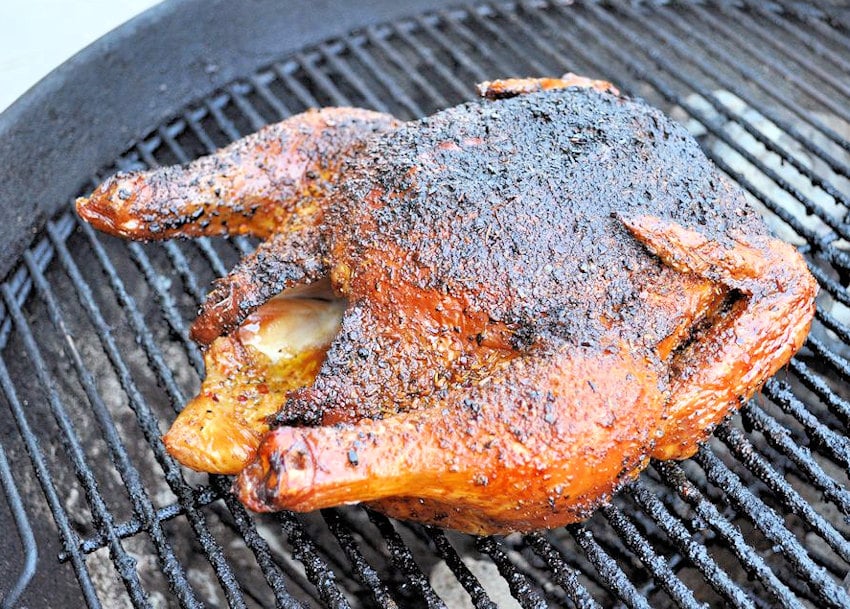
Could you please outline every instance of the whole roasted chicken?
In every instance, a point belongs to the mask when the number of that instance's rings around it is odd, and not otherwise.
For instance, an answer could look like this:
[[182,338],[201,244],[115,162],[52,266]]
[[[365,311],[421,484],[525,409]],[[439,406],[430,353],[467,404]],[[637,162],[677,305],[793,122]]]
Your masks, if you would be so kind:
[[484,98],[407,124],[381,113],[343,107],[309,111],[273,125],[187,166],[115,175],[77,204],[80,215],[102,230],[135,239],[247,233],[265,240],[227,276],[217,281],[192,328],[192,337],[206,348],[207,378],[165,438],[169,451],[184,464],[203,471],[239,474],[234,490],[252,510],[308,510],[362,501],[390,515],[480,533],[527,530],[579,521],[654,459],[688,458],[722,419],[750,396],[799,349],[809,329],[817,286],[798,252],[772,237],[738,190],[712,166],[686,132],[653,108],[621,95],[610,84],[568,74],[560,79],[513,79],[479,85]]

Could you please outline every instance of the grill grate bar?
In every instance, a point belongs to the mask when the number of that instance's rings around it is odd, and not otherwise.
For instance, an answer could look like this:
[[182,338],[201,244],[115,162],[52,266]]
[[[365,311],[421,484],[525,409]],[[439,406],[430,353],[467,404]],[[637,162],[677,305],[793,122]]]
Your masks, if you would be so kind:
[[541,534],[533,533],[525,536],[525,540],[529,546],[546,564],[549,568],[554,582],[560,586],[577,607],[596,607],[600,606],[578,579],[579,572],[568,565],[561,554]]
[[307,578],[316,588],[322,601],[329,607],[336,609],[350,609],[350,605],[336,584],[334,573],[322,558],[314,542],[294,515],[289,512],[279,512],[273,515],[289,539],[293,549],[292,555],[304,565]]
[[[390,98],[395,100],[407,111],[407,118],[416,118],[426,115],[422,109],[399,85],[397,81],[389,76],[386,71],[378,66],[370,53],[363,50],[363,42],[356,42],[352,40],[347,40],[347,48],[357,60],[367,68],[369,72],[386,90],[389,94]],[[376,37],[373,36],[370,40]]]
[[[828,292],[830,296],[840,303],[846,306],[850,306],[850,296],[840,284],[817,265],[809,263],[808,268],[823,289]],[[817,319],[823,321],[822,316],[825,314],[821,307],[816,312]],[[844,327],[843,324],[836,322],[836,327]],[[808,251],[804,252],[804,248],[800,248],[801,253],[808,253]]]
[[[327,520],[323,519],[324,523],[331,535],[327,536],[316,536],[317,546],[327,560],[331,569],[336,568],[339,573],[351,573],[350,561],[346,562],[345,558],[339,553],[337,548],[342,546],[344,541],[337,537],[328,525]],[[352,535],[356,532],[362,536],[365,531],[353,519],[340,516],[339,528],[343,533],[347,532]],[[345,590],[349,593],[362,594],[364,585],[355,578],[345,578],[341,583],[345,585]],[[359,548],[356,544],[348,548],[355,554],[359,554],[366,560]]]
[[[733,41],[737,48],[756,58],[759,62],[781,76],[784,82],[792,83],[800,93],[818,102],[846,121],[850,121],[850,116],[845,107],[838,103],[818,87],[812,87],[810,83],[805,82],[800,76],[805,70],[791,70],[777,60],[776,54],[766,53],[761,45],[757,45],[752,38],[742,36],[717,19],[714,15],[695,4],[692,8],[700,22],[711,25],[714,32],[724,35],[719,39]],[[839,137],[836,143],[846,150],[850,150],[850,144],[844,139]],[[747,33],[755,33],[758,37],[758,31],[751,29]],[[768,45],[776,47],[771,41],[765,41]],[[799,62],[799,57],[794,57]]]
[[[5,282],[15,294],[17,302],[23,306],[32,288],[32,282],[24,266],[20,265]],[[53,256],[53,251],[47,239],[42,236],[30,249],[40,269],[46,268]],[[5,311],[5,306],[0,298],[0,348],[5,347],[12,328],[12,323]],[[69,218],[56,224],[66,238],[74,223]]]
[[248,512],[229,490],[229,486],[227,478],[223,476],[212,476],[214,486],[230,512],[236,529],[245,543],[252,552],[276,600],[276,607],[280,609],[303,609],[303,605],[291,596],[288,590],[283,572],[275,561],[268,543],[258,532]]
[[203,301],[204,292],[200,287],[196,277],[190,268],[188,261],[176,242],[172,241],[167,241],[162,244],[169,259],[184,284],[184,288],[197,303]]
[[703,606],[696,601],[691,590],[686,587],[681,580],[677,578],[666,560],[653,551],[652,546],[647,538],[640,533],[637,528],[625,514],[614,506],[609,504],[600,508],[603,514],[631,552],[635,554],[647,568],[654,578],[680,607],[692,609],[698,609]]
[[833,28],[828,26],[824,21],[828,17],[821,11],[817,11],[817,14],[808,7],[797,3],[790,3],[786,0],[777,0],[786,13],[792,14],[809,28],[815,30],[821,39],[827,40],[831,43],[844,47],[848,51],[850,51],[850,42],[842,35],[840,27]]
[[232,100],[241,113],[248,118],[252,131],[257,131],[268,124],[268,121],[264,118],[246,95],[252,90],[247,84],[241,83],[236,83],[228,88]]
[[[766,136],[742,115],[735,115],[710,91],[698,85],[697,81],[676,68],[677,62],[669,53],[664,52],[663,47],[654,47],[649,52],[650,57],[661,67],[678,81],[691,88],[729,121],[741,126],[749,134],[768,149],[781,157],[784,163],[788,163],[815,185],[846,207],[850,207],[850,199],[828,181],[816,174],[785,147]],[[647,18],[636,11],[630,10],[628,14],[638,20],[659,39],[663,40],[680,55],[678,60],[685,59],[697,65],[704,75],[723,80],[704,58],[688,52],[685,44],[657,22]],[[724,131],[708,127],[713,122],[706,119],[702,113],[693,111],[693,105],[681,106],[691,115],[698,119],[715,136],[723,135],[722,142],[729,144],[730,139]],[[756,105],[752,100],[746,100],[747,105],[761,113],[760,104]],[[844,166],[836,162],[832,168],[836,172],[847,171]],[[798,197],[796,192],[781,187],[805,205],[805,200]],[[773,177],[777,174],[772,170],[770,175],[762,171],[776,183],[781,184]],[[629,35],[630,42],[638,44],[634,36]],[[740,147],[736,142],[733,147],[737,152]],[[747,152],[746,158],[750,162],[751,153]],[[797,140],[804,147],[807,142]],[[814,209],[818,206],[811,204]]]
[[215,276],[220,278],[228,274],[228,270],[223,263],[219,255],[213,247],[212,244],[211,239],[207,237],[198,237],[194,242],[208,262]]
[[301,53],[296,56],[296,60],[306,74],[312,82],[320,87],[330,98],[332,105],[345,106],[351,103],[330,78],[323,71],[318,69],[315,63],[316,58],[314,53],[305,54]]
[[833,392],[826,382],[813,371],[804,363],[795,357],[789,364],[789,369],[793,371],[796,378],[800,380],[802,384],[820,398],[829,408],[831,413],[835,415],[845,428],[850,427],[850,403]]
[[[175,584],[175,591],[182,604],[189,607],[201,607],[200,603],[189,584],[184,570],[156,517],[154,506],[142,483],[138,470],[131,462],[113,419],[99,393],[92,373],[85,365],[80,354],[74,345],[73,338],[67,328],[53,292],[46,279],[37,267],[28,251],[24,253],[24,261],[33,279],[39,296],[47,306],[49,317],[53,326],[63,337],[63,348],[67,357],[72,363],[94,414],[102,436],[106,442],[111,459],[126,486],[135,516],[142,520],[144,529],[153,541],[163,572]],[[115,539],[120,539],[116,533]]]
[[850,606],[850,596],[828,576],[823,568],[815,563],[793,535],[784,525],[781,518],[742,484],[741,480],[712,452],[703,447],[695,456],[695,460],[700,464],[711,482],[722,489],[734,507],[745,513],[758,529],[781,550],[790,565],[817,593],[819,600],[837,608]]
[[[216,125],[228,139],[230,141],[235,141],[243,136],[232,120],[225,115],[222,109],[231,99],[228,94],[223,94],[213,99],[205,101],[205,106],[208,110]],[[199,124],[200,129],[204,127]]]
[[368,515],[369,519],[378,529],[384,538],[388,548],[393,566],[406,577],[408,582],[419,591],[429,608],[447,609],[445,604],[435,592],[415,561],[411,552],[388,518],[376,512],[369,510]]
[[749,471],[755,474],[777,495],[782,498],[784,504],[804,520],[809,527],[820,535],[834,551],[846,561],[850,562],[850,543],[799,494],[757,451],[741,431],[728,425],[723,425],[716,430],[715,435],[721,439],[735,456],[746,466]]
[[2,487],[15,524],[24,555],[24,559],[20,567],[20,572],[16,578],[7,580],[4,584],[6,591],[4,596],[0,596],[0,609],[10,609],[15,606],[19,598],[35,574],[38,554],[38,549],[29,520],[10,468],[4,447],[0,443],[0,487]]
[[[545,27],[552,28],[552,31],[558,39],[567,42],[569,38],[545,11],[531,12],[527,6],[520,4],[517,8],[523,11],[522,15],[511,10],[503,9],[497,13],[522,32],[535,46],[537,50],[550,56],[559,69],[570,66],[575,61],[566,55],[554,45],[548,45],[535,36],[534,27],[522,19],[535,19],[541,22]],[[528,53],[524,52],[523,57],[529,57]]]
[[[528,55],[524,48],[517,43],[512,36],[507,35],[502,28],[497,25],[489,14],[487,19],[481,15],[480,11],[470,10],[466,15],[468,19],[483,28],[494,37],[493,39],[506,46],[515,56],[524,56],[535,74],[549,74],[549,69],[534,57]],[[479,47],[483,44],[480,39],[466,28],[460,20],[454,19],[447,11],[440,14],[456,33],[473,48]],[[483,56],[495,59],[499,56],[490,46],[483,46]],[[504,66],[505,62],[496,62]]]
[[71,553],[70,558],[86,604],[91,608],[100,608],[101,606],[83,555],[77,550],[78,538],[63,503],[60,499],[38,440],[29,424],[9,373],[4,359],[0,357],[0,385],[16,421],[45,497],[59,531],[62,543]]
[[[448,107],[449,103],[437,89],[426,82],[416,69],[412,69],[409,63],[398,53],[393,45],[388,44],[385,38],[390,34],[386,29],[381,30],[371,25],[367,30],[367,42],[372,46],[380,50],[390,63],[400,70],[417,86],[419,91],[427,94],[433,102],[433,107],[438,108]],[[360,45],[353,45],[353,50],[358,58],[376,75],[390,92],[408,111],[411,117],[419,117],[425,114],[420,105],[409,96],[400,86],[396,79],[386,76],[384,70],[379,69],[370,53],[364,51]]]
[[258,76],[251,77],[250,80],[256,91],[269,106],[275,111],[277,120],[281,120],[291,115],[292,112],[280,97],[274,94],[266,84],[276,78],[272,72],[267,72],[265,78]]
[[[419,16],[415,21],[415,25],[428,36],[447,52],[472,75],[476,82],[487,80],[488,76],[478,63],[470,58],[460,46],[450,41],[436,26],[441,20],[435,15]],[[454,31],[458,32],[457,20],[450,16],[448,23]],[[471,92],[468,85],[461,90],[464,97],[469,97]],[[449,74],[449,82],[457,82],[457,78]]]
[[118,573],[133,602],[140,607],[147,607],[151,606],[143,591],[135,568],[136,562],[125,550],[114,530],[113,518],[98,489],[98,484],[86,459],[79,436],[61,400],[55,381],[50,374],[24,316],[7,284],[0,288],[3,298],[16,330],[20,335],[28,356],[33,365],[38,381],[47,394],[49,407],[61,431],[61,442],[74,467],[75,473],[83,488],[86,499],[92,510],[93,524],[107,538],[110,555]]
[[[441,78],[455,93],[458,99],[469,99],[471,92],[442,62],[436,61],[428,45],[417,42],[410,33],[419,26],[415,23],[409,22],[394,25],[393,31],[404,44],[409,49],[419,57],[423,64]],[[427,86],[426,91],[439,91],[435,85]],[[431,93],[432,99],[436,99],[437,93]],[[450,101],[446,103],[443,107],[449,106]]]
[[299,100],[304,108],[313,107],[318,107],[322,105],[318,101],[293,75],[293,72],[298,69],[298,64],[294,61],[290,61],[283,64],[275,64],[273,67],[276,73],[282,80],[285,85]]
[[583,526],[569,525],[567,529],[582,549],[601,577],[604,585],[614,592],[629,608],[651,609],[648,602],[638,591],[616,562],[599,544],[594,538],[592,532]]
[[[774,11],[761,6],[758,2],[747,2],[746,5],[748,10],[757,12],[760,17],[768,21],[774,26],[779,28],[802,44],[818,57],[826,58],[845,72],[850,73],[850,63],[842,56],[835,53],[832,49],[825,46],[815,37],[808,34],[798,26],[793,26],[787,20],[783,19]],[[754,20],[750,20],[756,26],[760,25]]]
[[850,364],[847,360],[830,350],[822,341],[815,337],[809,337],[806,342],[806,345],[825,362],[829,364],[841,379],[846,380],[850,379]]
[[783,409],[788,414],[801,423],[809,437],[813,439],[823,451],[845,468],[850,468],[850,441],[847,437],[837,434],[819,421],[794,394],[791,388],[787,383],[771,379],[764,386],[762,393]]
[[[487,554],[494,562],[500,574],[506,581],[512,594],[520,604],[523,609],[546,609],[548,604],[538,591],[534,588],[526,575],[520,571],[507,555],[494,537],[481,537],[476,539],[476,547],[479,552]],[[582,600],[576,603],[582,607],[598,607],[598,604],[578,582],[572,569],[568,567],[547,542],[543,541],[543,545],[553,551],[554,566],[552,570],[555,580],[569,594],[573,592]],[[526,535],[526,541],[533,542],[534,535]],[[562,578],[569,589],[562,584]]]
[[445,562],[454,575],[469,595],[475,609],[498,609],[495,603],[491,600],[478,580],[470,571],[450,542],[443,531],[435,527],[427,527],[426,532],[429,538],[433,543],[439,555]]
[[197,374],[201,375],[204,369],[203,358],[197,345],[188,338],[188,333],[173,296],[168,292],[172,281],[157,271],[151,262],[143,246],[135,242],[128,242],[125,247],[130,251],[130,256],[144,276],[149,285],[153,288],[154,296],[164,315],[166,321],[171,329],[180,339],[190,363]]
[[[359,76],[345,61],[339,54],[330,49],[328,44],[320,45],[321,56],[326,65],[330,66],[340,74],[347,82],[351,84],[356,91],[363,99],[369,107],[382,112],[389,113],[390,109],[364,82]],[[348,45],[349,50],[357,46],[357,44],[350,41]],[[322,79],[321,85],[326,88],[326,82],[330,84],[329,80]],[[346,103],[350,105],[351,99],[346,99]]]
[[699,543],[680,520],[672,514],[664,504],[639,480],[628,487],[628,492],[639,507],[645,511],[676,547],[698,570],[707,583],[722,597],[736,608],[755,609],[753,602],[747,595],[712,558],[703,544]]
[[752,401],[741,411],[745,424],[762,433],[770,445],[790,460],[829,501],[837,505],[844,515],[850,513],[850,493],[825,472],[813,457],[811,450],[794,440],[789,429],[780,424]]
[[[829,313],[828,313],[821,308],[816,311],[816,319],[822,323],[827,328],[836,333],[841,340],[850,340],[850,327],[842,323]],[[850,301],[850,297],[845,294],[844,300]],[[830,351],[825,345],[824,346],[825,351]],[[839,302],[844,302],[843,300],[839,300]]]
[[[589,559],[585,561],[581,561],[578,552],[583,547],[579,544],[572,545],[562,534],[570,529],[565,527],[560,534],[550,534],[547,538],[548,543],[556,550],[555,557],[559,557],[564,562],[570,562],[577,572],[601,589],[606,589],[606,593],[612,584],[602,576],[593,561]],[[583,523],[575,526],[588,526]],[[538,579],[537,582],[540,586],[542,582]],[[619,547],[614,551],[621,551]],[[609,598],[614,599],[613,594]]]
[[380,607],[388,609],[397,609],[398,606],[375,570],[368,562],[359,550],[350,529],[336,510],[327,509],[322,511],[323,518],[345,553],[359,581],[368,587],[373,597]]
[[667,462],[657,462],[654,467],[661,475],[664,482],[676,490],[680,497],[693,508],[699,517],[710,525],[729,546],[747,572],[759,580],[778,603],[782,606],[790,609],[798,606],[797,600],[786,584],[781,581],[752,546],[748,544],[739,529],[722,516],[716,506],[700,492],[698,488],[691,482],[678,464]]
[[218,149],[218,146],[212,139],[205,129],[201,126],[200,121],[209,115],[207,107],[203,106],[194,111],[188,111],[183,114],[183,117],[193,134],[202,144],[208,153],[211,153]]
[[[838,146],[847,149],[848,144],[839,134],[821,121],[802,111],[800,106],[791,99],[779,88],[741,62],[731,62],[728,54],[718,50],[716,42],[712,42],[704,33],[695,28],[676,11],[669,14],[665,11],[659,11],[658,16],[684,34],[685,39],[697,40],[702,43],[701,47],[717,61],[742,77],[743,81],[758,87],[797,118],[817,129]],[[815,151],[818,156],[829,164],[831,169],[846,176],[846,169],[841,169],[845,166],[836,160],[780,118],[775,112],[765,107],[760,107],[759,112],[810,150]],[[721,84],[740,98],[750,103],[751,96],[744,89],[728,79],[720,79],[720,74],[715,74]]]
[[[116,525],[115,530],[119,538],[123,539],[135,536],[143,531],[146,525],[137,518],[133,517]],[[218,492],[214,491],[209,487],[204,486],[196,490],[191,501],[194,507],[205,507],[221,498]],[[178,503],[172,503],[156,510],[155,517],[156,522],[166,522],[186,513],[185,508]],[[105,539],[97,534],[80,540],[77,547],[84,554],[89,554],[103,547],[106,543]],[[58,555],[59,562],[67,562],[71,556],[70,552],[64,551]]]
[[180,313],[174,298],[169,291],[172,282],[170,278],[162,275],[155,267],[148,256],[145,247],[136,242],[125,242],[126,248],[130,251],[130,256],[144,276],[148,284],[153,287],[156,300],[161,309],[170,328],[180,338],[191,364],[198,374],[203,370],[203,363],[201,354],[197,346],[189,339]]
[[[324,569],[334,574],[339,573],[345,576],[333,583],[339,593],[349,602],[353,600],[358,601],[362,599],[364,590],[361,582],[355,577],[351,576],[352,572],[343,554],[338,551],[341,546],[332,534],[323,534],[331,531],[325,522],[325,527],[320,534],[315,520],[310,527],[307,522],[302,522],[300,514],[292,512],[291,516],[296,519],[296,525],[301,526],[304,534],[310,536],[314,541],[314,555],[310,560],[317,560],[324,564]],[[306,590],[305,586],[314,588],[310,593],[313,598],[319,600],[321,596],[318,590],[309,578],[304,582],[302,577],[302,587]],[[312,520],[309,515],[305,517]]]
[[[774,61],[783,57],[788,61],[780,61],[781,64],[797,62],[802,70],[789,69],[782,65],[782,70],[791,73],[797,73],[796,85],[803,87],[809,95],[814,94],[806,82],[801,81],[799,74],[814,74],[820,82],[826,82],[836,91],[846,97],[850,96],[850,87],[844,82],[837,79],[834,72],[830,72],[817,62],[811,61],[809,55],[800,51],[799,45],[792,46],[797,53],[792,54],[788,52],[788,45],[779,45],[773,32],[768,32],[764,26],[763,17],[761,21],[754,19],[752,9],[742,11],[729,6],[723,6],[723,12],[733,18],[736,22],[746,26],[747,32],[755,32],[757,37],[766,45],[758,48],[772,47],[777,52],[769,54]],[[835,103],[834,98],[826,97],[831,105]],[[763,10],[759,13],[769,13],[770,11]],[[822,90],[818,89],[817,94],[823,94]],[[842,107],[842,112],[846,110]]]

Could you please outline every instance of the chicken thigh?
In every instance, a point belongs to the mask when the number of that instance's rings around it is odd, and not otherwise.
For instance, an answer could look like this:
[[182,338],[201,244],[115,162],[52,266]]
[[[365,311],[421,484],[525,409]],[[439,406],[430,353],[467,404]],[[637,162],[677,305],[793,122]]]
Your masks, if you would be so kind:
[[[741,193],[714,168],[685,130],[640,101],[621,96],[611,84],[566,74],[562,79],[515,79],[481,84],[482,101],[461,105],[409,123],[364,110],[333,108],[297,115],[185,167],[116,175],[77,205],[81,216],[108,232],[134,238],[250,233],[267,240],[215,286],[191,332],[206,349],[207,381],[165,438],[172,454],[196,469],[239,474],[234,489],[252,510],[307,510],[363,501],[390,515],[482,534],[551,527],[581,520],[653,459],[688,458],[722,419],[749,397],[802,346],[812,318],[817,285],[797,251],[770,236]],[[316,330],[305,340],[293,318]]]

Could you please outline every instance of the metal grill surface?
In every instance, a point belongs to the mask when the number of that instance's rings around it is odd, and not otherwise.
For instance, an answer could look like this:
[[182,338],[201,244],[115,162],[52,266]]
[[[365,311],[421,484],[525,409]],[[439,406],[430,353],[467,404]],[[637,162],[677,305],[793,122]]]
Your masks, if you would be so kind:
[[111,172],[188,161],[261,127],[312,106],[355,105],[415,118],[473,97],[472,83],[497,77],[574,72],[614,81],[625,93],[642,97],[687,125],[713,161],[744,188],[776,234],[799,247],[822,287],[814,329],[802,352],[688,462],[656,464],[584,524],[525,536],[475,538],[390,520],[357,506],[308,515],[251,516],[228,492],[229,479],[195,475],[174,464],[159,437],[200,382],[203,358],[186,331],[212,279],[225,273],[254,244],[244,239],[211,239],[143,245],[107,238],[79,222],[69,207],[51,220],[0,290],[0,478],[8,502],[0,498],[0,524],[10,533],[0,537],[0,551],[16,568],[0,575],[2,604],[59,605],[52,595],[62,590],[64,606],[117,607],[660,607],[849,607],[847,577],[850,566],[850,390],[850,223],[850,38],[844,25],[822,10],[786,0],[773,2],[648,5],[546,2],[497,4],[431,14],[346,35],[306,50],[236,82],[144,135],[109,168],[92,168],[92,187]]

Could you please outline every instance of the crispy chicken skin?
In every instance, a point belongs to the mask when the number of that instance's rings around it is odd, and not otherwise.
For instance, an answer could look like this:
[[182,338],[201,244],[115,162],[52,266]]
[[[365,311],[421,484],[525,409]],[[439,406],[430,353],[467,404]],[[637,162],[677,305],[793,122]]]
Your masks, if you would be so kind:
[[[609,83],[566,74],[562,79],[514,79],[481,84],[482,102],[460,105],[419,120],[402,124],[385,115],[350,109],[327,109],[290,118],[188,166],[115,176],[77,205],[80,215],[107,231],[139,239],[249,232],[267,240],[213,289],[193,329],[193,337],[207,347],[208,379],[165,439],[180,462],[204,471],[239,473],[234,490],[252,510],[308,510],[361,501],[394,516],[481,534],[550,527],[581,520],[653,459],[690,457],[718,423],[751,395],[799,349],[808,333],[818,286],[795,249],[770,237],[739,191],[710,164],[687,133],[656,110],[622,95]],[[306,340],[292,338],[294,314],[310,311]],[[317,300],[299,292],[303,285],[329,281],[331,293]]]

